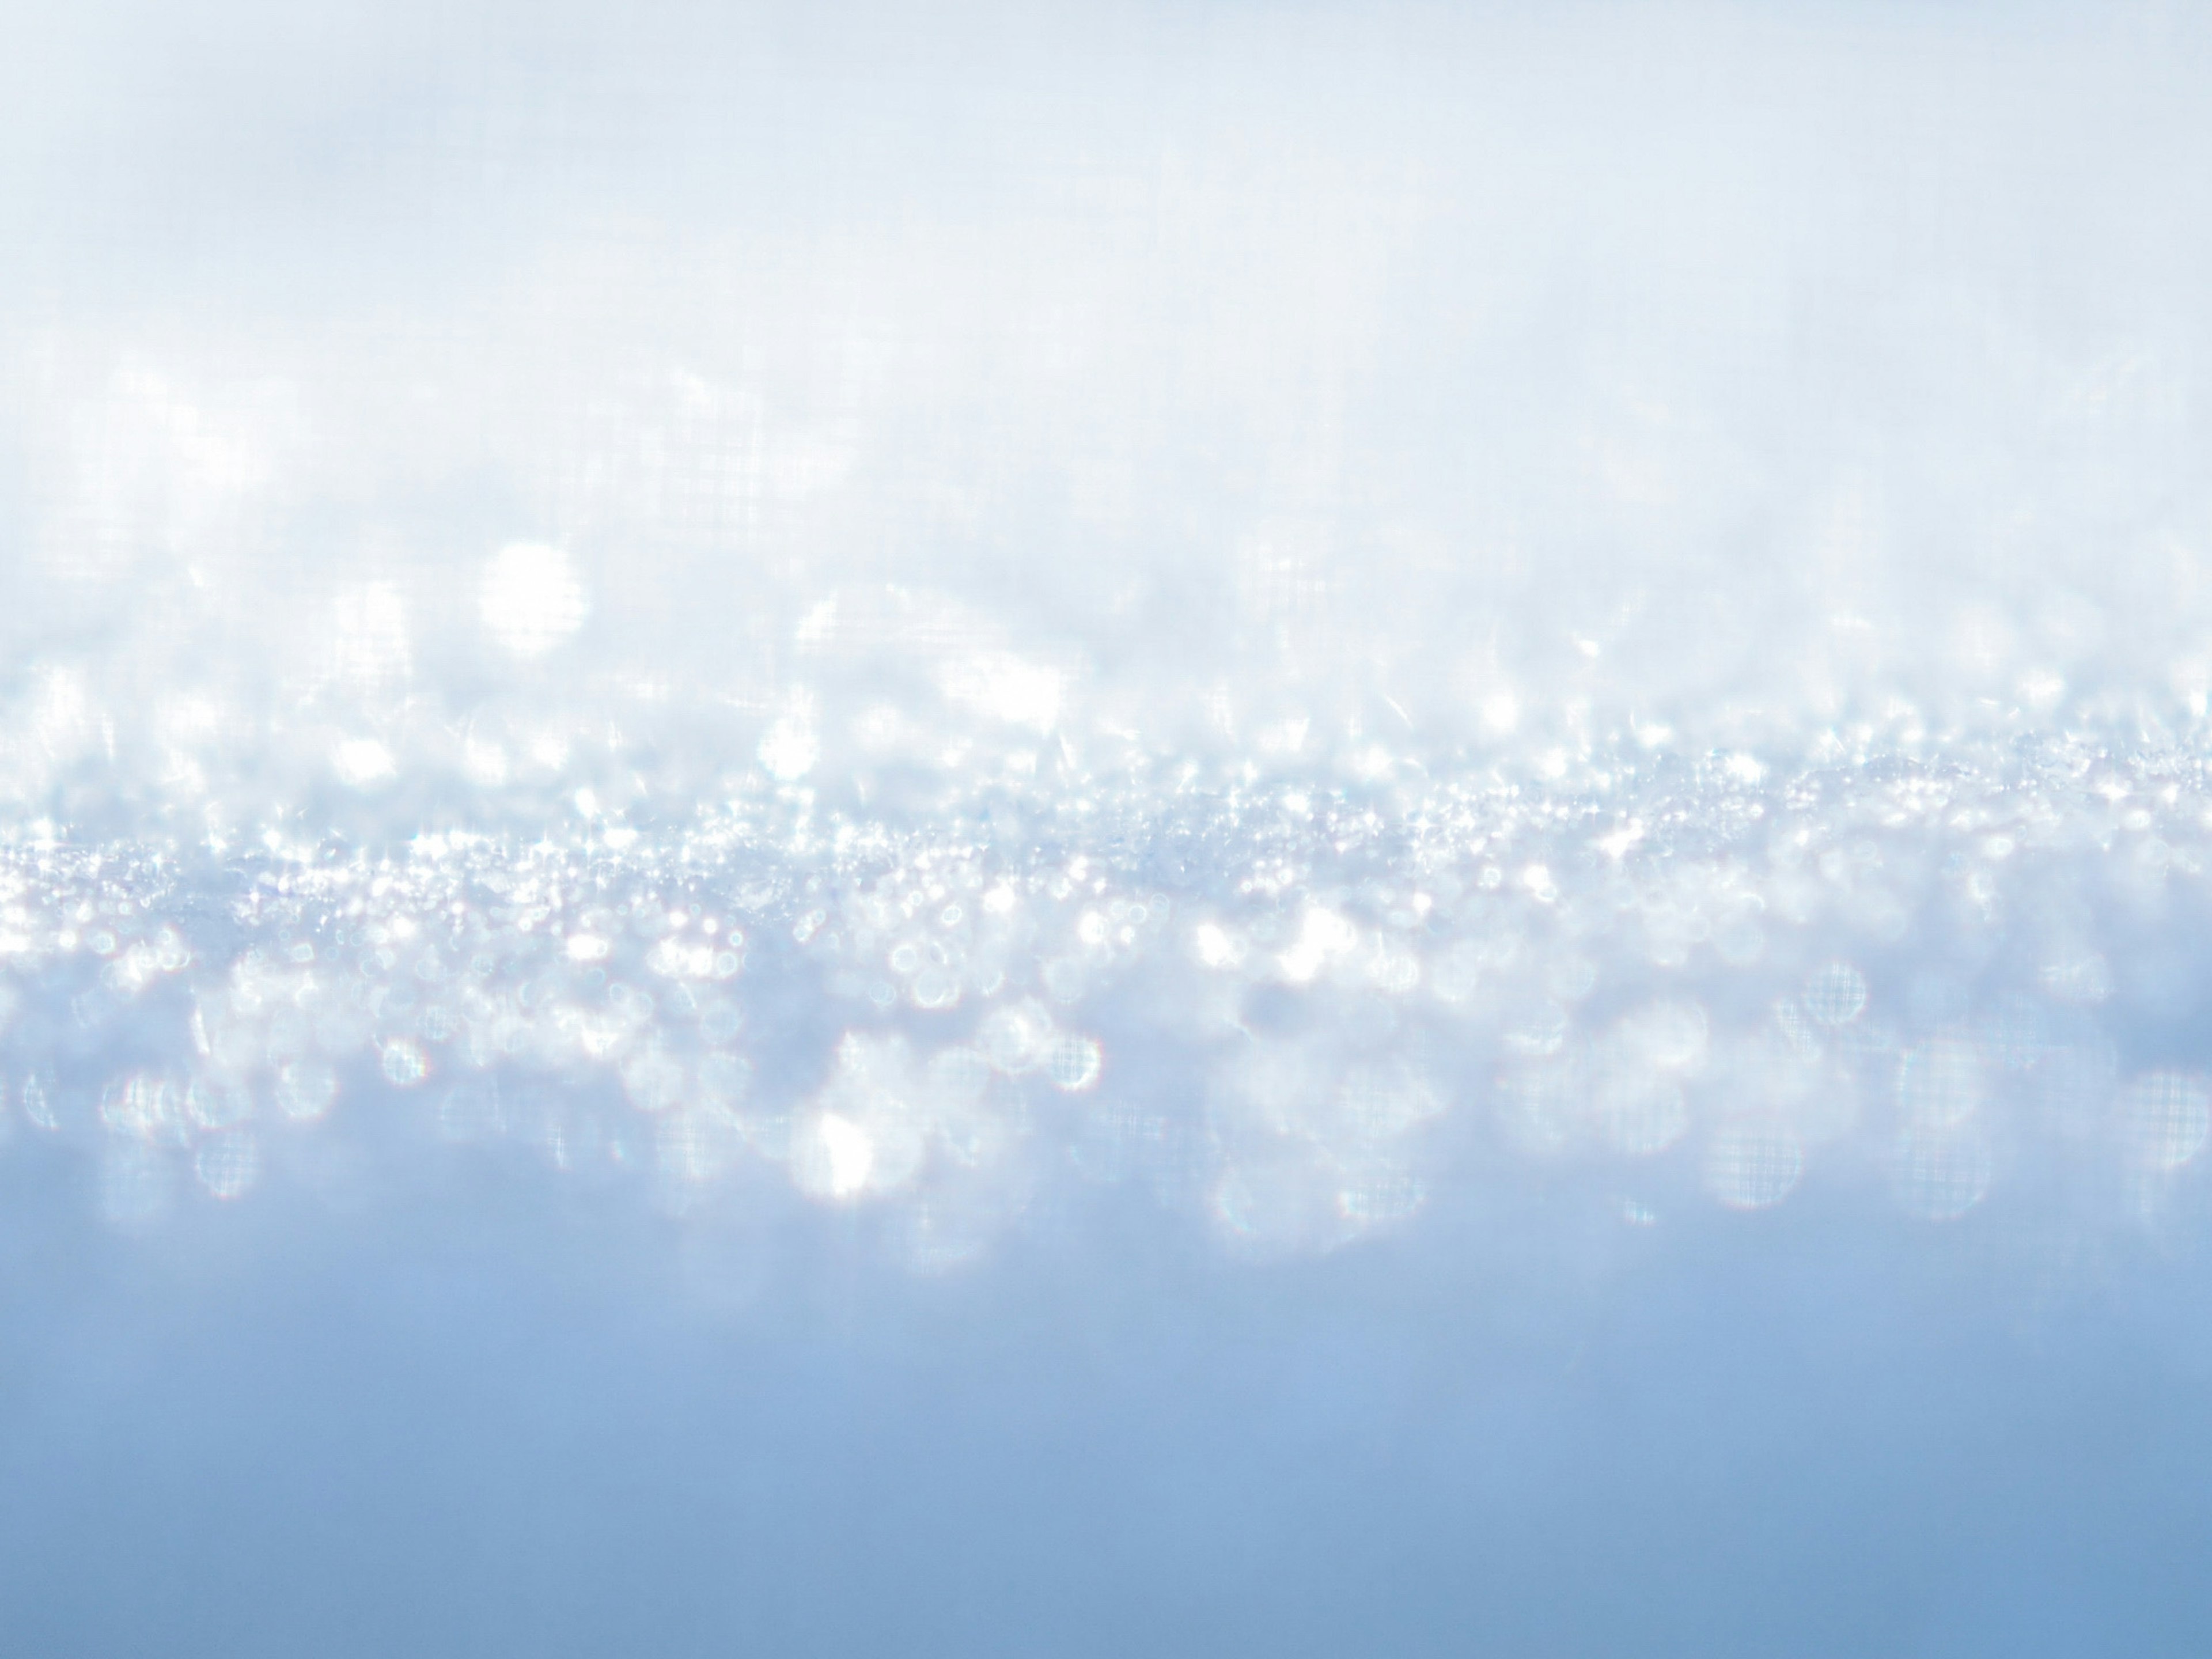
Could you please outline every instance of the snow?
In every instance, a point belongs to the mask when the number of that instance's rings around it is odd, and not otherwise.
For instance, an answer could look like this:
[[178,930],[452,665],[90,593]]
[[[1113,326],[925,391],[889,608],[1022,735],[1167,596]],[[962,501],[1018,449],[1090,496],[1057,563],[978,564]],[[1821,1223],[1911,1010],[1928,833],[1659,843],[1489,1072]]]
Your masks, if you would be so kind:
[[36,19],[0,84],[0,1595],[48,1650],[147,1649],[227,1606],[232,1651],[559,1650],[1022,1651],[2196,1651],[2209,1614],[2194,1577],[2212,1080],[2212,491],[2204,471],[2212,37],[2181,9],[2087,7],[932,9],[204,9],[187,23],[126,3]]

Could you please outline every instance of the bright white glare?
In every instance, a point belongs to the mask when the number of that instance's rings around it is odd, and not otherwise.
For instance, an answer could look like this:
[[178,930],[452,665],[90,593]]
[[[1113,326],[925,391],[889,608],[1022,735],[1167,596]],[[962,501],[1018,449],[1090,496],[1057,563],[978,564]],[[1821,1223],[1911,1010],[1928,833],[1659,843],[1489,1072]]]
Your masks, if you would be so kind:
[[349,787],[362,790],[389,781],[396,775],[397,765],[388,745],[376,739],[362,738],[343,740],[332,750],[331,764],[341,781]]
[[[1330,961],[1351,951],[1358,939],[1357,930],[1340,915],[1318,906],[1306,911],[1296,942],[1277,959],[1281,975],[1296,984],[1312,981]],[[1203,953],[1207,945],[1202,939],[1199,947]]]
[[941,678],[947,696],[956,705],[1042,732],[1050,731],[1059,716],[1064,677],[1055,671],[1027,662],[1010,653],[991,653],[981,657],[957,659],[947,665]]
[[781,782],[794,782],[811,769],[819,753],[819,744],[811,719],[802,713],[791,713],[779,719],[763,738],[757,748],[758,759],[769,775]]
[[875,1140],[863,1127],[836,1113],[823,1113],[817,1119],[814,1129],[822,1159],[819,1190],[829,1198],[843,1200],[858,1194],[866,1187],[877,1160]]
[[540,657],[568,640],[581,628],[589,610],[586,593],[567,556],[556,548],[541,544],[515,543],[504,547],[489,563],[480,581],[479,603],[484,625],[499,644],[519,659]]
[[1231,966],[1242,958],[1238,943],[1218,922],[1201,922],[1192,933],[1192,949],[1198,960],[1206,967],[1218,969]]

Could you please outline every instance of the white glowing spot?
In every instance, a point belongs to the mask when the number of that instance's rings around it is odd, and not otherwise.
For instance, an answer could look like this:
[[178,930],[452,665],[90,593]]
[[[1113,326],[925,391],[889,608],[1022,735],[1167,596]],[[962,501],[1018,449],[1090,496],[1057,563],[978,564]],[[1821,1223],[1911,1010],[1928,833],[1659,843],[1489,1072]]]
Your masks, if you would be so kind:
[[1746,787],[1757,786],[1766,775],[1766,767],[1754,757],[1747,753],[1738,752],[1727,757],[1724,769],[1731,780]]
[[989,653],[952,659],[940,673],[940,684],[949,700],[968,709],[1044,733],[1058,721],[1066,677],[1058,671],[1036,665],[1010,653]]
[[381,1069],[385,1079],[395,1087],[405,1088],[417,1085],[427,1077],[428,1071],[428,1059],[420,1045],[410,1038],[399,1038],[385,1044],[381,1054]]
[[1010,914],[1015,908],[1018,902],[1018,895],[1011,885],[1000,883],[991,889],[985,896],[983,901],[984,908],[990,915],[1001,916]]
[[1357,942],[1358,934],[1352,924],[1333,912],[1316,906],[1306,912],[1297,942],[1277,957],[1279,969],[1285,978],[1297,983],[1310,982],[1329,961],[1351,951]]
[[366,789],[394,778],[397,769],[393,757],[385,744],[374,738],[358,738],[340,741],[332,750],[331,766],[341,781],[352,789]]
[[779,719],[762,738],[757,750],[758,759],[769,775],[781,782],[793,782],[804,776],[814,765],[820,750],[811,717],[795,711]]
[[570,961],[581,963],[605,961],[611,953],[611,942],[605,938],[588,933],[578,933],[568,937],[564,951]]
[[2021,677],[2018,688],[2022,702],[2031,709],[2039,714],[2051,712],[2063,699],[2067,684],[2062,676],[2048,669],[2035,669]]
[[579,631],[588,612],[587,599],[566,556],[557,549],[540,544],[515,543],[503,549],[487,566],[478,591],[481,613],[487,629],[501,647],[518,658],[543,656]]
[[1397,762],[1389,751],[1380,744],[1370,744],[1360,747],[1349,758],[1353,775],[1364,782],[1373,782],[1389,775]]
[[1076,931],[1079,939],[1086,945],[1096,946],[1103,944],[1107,936],[1107,920],[1101,913],[1094,910],[1085,912],[1079,920]]
[[1773,1120],[1749,1120],[1728,1125],[1716,1134],[1707,1149],[1704,1171],[1706,1188],[1723,1205],[1739,1210],[1763,1209],[1778,1204],[1795,1189],[1803,1173],[1803,1150],[1798,1136],[1788,1125]]
[[650,971],[665,977],[679,978],[692,976],[696,973],[703,975],[711,961],[712,947],[671,937],[658,941],[647,956],[647,966]]
[[1198,960],[1207,968],[1219,969],[1233,966],[1243,955],[1241,944],[1218,925],[1210,921],[1199,924],[1192,933],[1192,950]]
[[1521,871],[1518,884],[1541,902],[1552,902],[1558,896],[1558,890],[1550,869],[1546,865],[1532,863]]
[[856,1195],[866,1188],[876,1161],[874,1139],[861,1126],[836,1113],[823,1113],[816,1122],[815,1132],[824,1162],[823,1194],[836,1200]]
[[1519,725],[1522,715],[1522,704],[1518,695],[1512,690],[1501,689],[1491,692],[1482,698],[1479,706],[1479,714],[1484,728],[1493,736],[1502,737],[1511,733]]
[[1613,831],[1595,840],[1594,844],[1611,860],[1617,861],[1622,859],[1629,850],[1643,840],[1646,829],[1640,819],[1632,819]]

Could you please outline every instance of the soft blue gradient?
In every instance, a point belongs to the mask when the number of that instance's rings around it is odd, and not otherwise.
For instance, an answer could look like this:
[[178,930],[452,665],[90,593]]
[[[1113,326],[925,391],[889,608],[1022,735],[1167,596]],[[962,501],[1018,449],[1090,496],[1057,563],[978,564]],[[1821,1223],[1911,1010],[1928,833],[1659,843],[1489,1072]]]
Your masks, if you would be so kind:
[[29,1656],[1724,1656],[2191,1659],[2212,1651],[2212,25],[2184,5],[431,6],[16,4],[0,36],[0,1647]]

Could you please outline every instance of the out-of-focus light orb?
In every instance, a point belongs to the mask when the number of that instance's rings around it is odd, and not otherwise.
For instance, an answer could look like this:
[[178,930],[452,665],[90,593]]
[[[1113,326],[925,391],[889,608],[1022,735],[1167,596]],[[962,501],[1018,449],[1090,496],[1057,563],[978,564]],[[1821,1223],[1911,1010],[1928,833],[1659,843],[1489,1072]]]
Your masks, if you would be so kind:
[[1211,969],[1224,969],[1235,965],[1243,955],[1242,943],[1217,923],[1201,922],[1193,932],[1191,943],[1194,954],[1203,965]]
[[1053,1042],[1048,1061],[1048,1074],[1054,1086],[1065,1092],[1084,1092],[1095,1085],[1102,1071],[1103,1057],[1101,1046],[1092,1038],[1065,1035]]
[[366,790],[387,781],[396,775],[396,763],[388,746],[375,738],[358,738],[339,741],[331,752],[331,765],[340,781],[351,789]]
[[428,1072],[428,1058],[420,1045],[410,1038],[400,1038],[386,1044],[381,1052],[381,1070],[386,1080],[395,1087],[412,1087],[423,1081]]
[[836,1112],[823,1112],[814,1121],[794,1159],[794,1173],[802,1189],[815,1197],[842,1200],[857,1197],[866,1188],[876,1165],[876,1140],[861,1124]]
[[1806,1013],[1822,1025],[1835,1028],[1850,1024],[1865,1009],[1869,988],[1863,975],[1851,963],[1835,960],[1815,969],[1807,981],[1802,1003]]
[[337,1075],[329,1066],[313,1061],[281,1063],[277,1067],[274,1091],[276,1103],[287,1117],[301,1121],[316,1121],[327,1114],[337,1094]]
[[1012,1076],[1030,1071],[1047,1057],[1053,1034],[1050,1018],[1031,1000],[1016,1006],[1000,1008],[986,1018],[978,1027],[975,1038],[981,1051],[1000,1071]]
[[1774,1120],[1747,1120],[1728,1125],[1715,1135],[1707,1150],[1704,1173],[1707,1189],[1717,1200],[1730,1208],[1747,1211],[1767,1208],[1781,1202],[1796,1188],[1802,1175],[1804,1157],[1800,1138],[1788,1124]]
[[1691,1074],[1703,1067],[1708,1051],[1710,1027],[1705,1008],[1693,1000],[1669,998],[1649,1003],[1624,1017],[1614,1028],[1613,1039],[1624,1054],[1658,1071]]
[[486,567],[479,590],[481,612],[486,629],[502,648],[524,659],[544,655],[572,637],[581,627],[589,610],[587,597],[566,555],[543,543],[514,543],[502,549]]
[[945,666],[939,682],[949,700],[963,708],[1043,733],[1050,731],[1059,719],[1065,687],[1063,673],[1005,652],[956,659]]
[[195,1159],[196,1173],[203,1186],[212,1197],[227,1201],[240,1198],[254,1186],[260,1170],[259,1143],[250,1130],[234,1129],[215,1135],[200,1146]]
[[113,1133],[136,1137],[150,1141],[167,1138],[177,1127],[179,1101],[173,1083],[155,1072],[140,1071],[113,1080],[104,1091],[100,1109],[102,1124]]
[[1278,965],[1282,976],[1291,983],[1310,982],[1331,959],[1351,951],[1357,943],[1358,933],[1350,922],[1332,911],[1315,906],[1306,911],[1297,941],[1279,957]]
[[795,712],[779,719],[762,738],[757,752],[761,764],[771,777],[781,782],[793,782],[805,775],[812,767],[819,754],[819,745],[811,719]]

